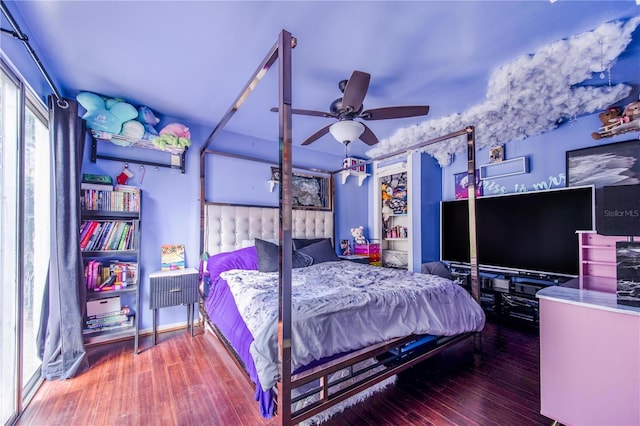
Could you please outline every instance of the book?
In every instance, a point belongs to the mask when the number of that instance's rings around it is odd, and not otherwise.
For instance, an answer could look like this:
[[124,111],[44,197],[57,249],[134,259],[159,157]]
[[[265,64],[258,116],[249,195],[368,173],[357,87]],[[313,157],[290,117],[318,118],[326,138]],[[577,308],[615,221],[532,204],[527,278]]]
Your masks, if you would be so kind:
[[181,269],[185,269],[185,248],[183,244],[168,244],[166,245],[162,245],[161,250],[161,270],[163,271]]
[[97,183],[92,183],[82,182],[81,185],[81,190],[89,190],[108,191],[112,191],[113,189],[113,185],[109,184]]
[[103,324],[95,326],[90,327],[86,326],[83,330],[83,334],[85,335],[99,332],[101,331],[118,329],[132,327],[134,320],[132,316],[126,320],[113,323],[109,324]]
[[86,230],[83,236],[81,233],[81,238],[80,247],[82,250],[86,249],[90,239],[99,223],[95,221],[89,221],[84,223],[88,225],[86,226]]
[[129,223],[125,223],[123,231],[119,241],[117,245],[116,250],[124,250],[125,246],[125,243],[127,235],[128,235],[130,226]]
[[108,175],[86,174],[82,174],[82,183],[100,184],[113,186],[113,181],[112,177]]
[[89,251],[93,250],[93,248],[98,237],[102,229],[102,224],[101,222],[97,222],[96,221],[97,225],[91,233],[90,237],[86,245],[85,246],[84,250]]
[[120,240],[122,238],[122,234],[125,228],[126,223],[122,222],[118,222],[117,227],[115,231],[112,236],[109,247],[110,250],[117,250],[119,246]]
[[99,250],[103,250],[105,239],[106,239],[108,234],[111,230],[112,226],[112,222],[104,222],[103,227],[104,225],[104,229],[100,236],[98,241],[96,244],[96,248]]

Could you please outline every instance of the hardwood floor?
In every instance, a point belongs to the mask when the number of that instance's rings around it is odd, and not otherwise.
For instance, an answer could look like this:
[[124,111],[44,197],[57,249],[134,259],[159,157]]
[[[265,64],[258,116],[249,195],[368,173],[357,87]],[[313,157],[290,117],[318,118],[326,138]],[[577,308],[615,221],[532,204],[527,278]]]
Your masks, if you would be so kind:
[[[88,356],[92,368],[70,380],[45,382],[18,421],[18,425],[272,425],[280,423],[277,418],[268,420],[260,418],[250,385],[213,334],[200,331],[193,338],[183,330],[160,334],[156,346],[152,348],[151,337],[141,338],[141,354],[133,356],[133,341],[128,341],[88,348]],[[548,425],[553,422],[540,414],[539,381],[539,346],[537,330],[518,329],[511,326],[488,322],[482,337],[482,355],[474,356],[473,343],[470,339],[402,373],[395,384],[330,419],[326,425]]]

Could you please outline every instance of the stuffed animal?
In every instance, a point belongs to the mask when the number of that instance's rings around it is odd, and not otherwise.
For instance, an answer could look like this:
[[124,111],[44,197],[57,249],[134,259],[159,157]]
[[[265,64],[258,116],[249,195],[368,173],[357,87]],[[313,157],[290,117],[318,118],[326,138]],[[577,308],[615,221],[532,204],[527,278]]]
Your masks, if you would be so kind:
[[610,129],[622,123],[621,110],[619,107],[612,106],[601,112],[598,116],[602,124],[599,132],[592,132],[592,139],[598,140],[604,137],[608,137],[605,133]]
[[158,132],[154,126],[158,124],[160,120],[149,107],[145,106],[140,106],[138,109],[138,114],[137,121],[143,125],[144,129],[144,134],[142,138],[146,140],[152,140],[158,136]]
[[360,226],[355,228],[351,228],[351,233],[355,240],[356,244],[366,244],[367,242],[366,238],[364,236],[364,226]]
[[178,137],[189,139],[191,138],[189,128],[182,124],[178,123],[170,123],[163,128],[160,132],[159,135],[169,134]]
[[627,105],[622,112],[619,107],[609,107],[607,110],[600,113],[599,117],[602,124],[598,132],[593,132],[592,137],[597,140],[633,131],[640,131],[640,101],[634,101]]
[[191,136],[188,127],[178,123],[171,123],[164,127],[160,132],[160,135],[151,141],[159,148],[165,150],[168,148],[186,148],[191,145],[190,138]]
[[118,99],[108,98],[106,99],[100,96],[90,92],[81,92],[76,96],[76,100],[85,108],[86,112],[82,117],[86,122],[89,128],[115,134],[120,134],[124,123],[137,117],[138,113],[136,109],[131,105]]
[[[143,125],[136,120],[130,120],[122,124],[122,129],[120,135],[133,140],[141,139],[145,133]],[[114,139],[112,139],[113,144],[118,142]]]
[[622,114],[623,121],[626,123],[636,120],[640,119],[640,101],[632,102],[626,106]]

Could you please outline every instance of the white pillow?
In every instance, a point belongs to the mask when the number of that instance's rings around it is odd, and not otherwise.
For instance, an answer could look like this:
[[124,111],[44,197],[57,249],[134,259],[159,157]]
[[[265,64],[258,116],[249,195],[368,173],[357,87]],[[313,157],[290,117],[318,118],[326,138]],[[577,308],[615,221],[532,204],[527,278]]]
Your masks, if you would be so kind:
[[[241,248],[243,248],[255,246],[255,239],[250,239],[252,240],[242,240],[241,244]],[[265,241],[269,242],[273,244],[279,245],[279,239],[262,239]]]

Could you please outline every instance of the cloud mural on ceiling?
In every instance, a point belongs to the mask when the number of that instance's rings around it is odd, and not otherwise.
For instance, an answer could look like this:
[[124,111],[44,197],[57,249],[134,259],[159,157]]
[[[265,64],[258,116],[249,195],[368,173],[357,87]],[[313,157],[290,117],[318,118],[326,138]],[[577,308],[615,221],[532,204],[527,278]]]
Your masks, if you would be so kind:
[[[577,86],[581,83],[593,77],[593,73],[607,72],[632,40],[631,35],[640,23],[640,16],[626,21],[607,22],[593,30],[554,42],[541,48],[533,54],[524,55],[494,71],[489,81],[486,101],[463,112],[432,120],[400,129],[368,151],[367,155],[372,158],[401,150],[424,141],[451,133],[472,125],[476,128],[476,148],[486,148],[537,135],[553,130],[565,119],[602,110],[628,96],[631,91],[631,86],[624,84],[597,86]],[[450,165],[454,154],[466,153],[466,136],[427,146],[419,149],[435,157],[441,166]]]

